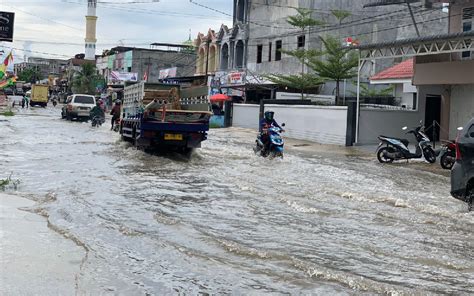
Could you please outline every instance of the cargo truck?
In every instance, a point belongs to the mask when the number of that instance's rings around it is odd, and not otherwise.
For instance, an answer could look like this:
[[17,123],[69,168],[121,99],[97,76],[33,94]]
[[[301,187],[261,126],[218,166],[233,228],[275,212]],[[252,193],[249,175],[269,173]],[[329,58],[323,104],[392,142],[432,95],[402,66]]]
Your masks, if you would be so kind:
[[49,86],[47,85],[35,84],[34,86],[33,84],[31,91],[30,106],[34,106],[38,105],[46,108],[48,100]]
[[138,149],[149,150],[171,150],[188,154],[195,148],[201,147],[201,142],[207,139],[207,132],[209,128],[209,122],[211,115],[207,86],[183,88],[176,84],[164,84],[141,82],[124,87],[124,100],[122,105],[120,133],[123,140],[132,142]]

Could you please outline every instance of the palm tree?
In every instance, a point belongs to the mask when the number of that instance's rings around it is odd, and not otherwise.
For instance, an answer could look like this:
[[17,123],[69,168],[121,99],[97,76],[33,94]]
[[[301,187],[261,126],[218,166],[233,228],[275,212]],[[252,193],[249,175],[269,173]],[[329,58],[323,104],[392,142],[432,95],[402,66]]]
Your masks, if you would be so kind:
[[96,90],[96,82],[100,79],[96,72],[95,66],[91,63],[86,63],[81,66],[81,71],[74,73],[73,78],[73,91],[76,93],[95,94]]

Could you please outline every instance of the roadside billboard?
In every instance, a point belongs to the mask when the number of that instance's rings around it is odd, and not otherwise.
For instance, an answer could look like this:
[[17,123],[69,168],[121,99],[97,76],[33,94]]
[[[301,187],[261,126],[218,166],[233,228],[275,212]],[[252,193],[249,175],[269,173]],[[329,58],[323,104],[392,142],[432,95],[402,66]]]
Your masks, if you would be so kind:
[[111,71],[110,75],[109,76],[109,82],[123,82],[121,81],[137,82],[138,80],[138,73],[131,72],[127,72]]
[[175,67],[171,68],[164,69],[159,71],[159,79],[173,78],[176,77],[177,73],[177,68]]
[[15,14],[11,12],[6,12],[0,11],[0,41],[14,42],[13,41],[14,22],[14,18]]

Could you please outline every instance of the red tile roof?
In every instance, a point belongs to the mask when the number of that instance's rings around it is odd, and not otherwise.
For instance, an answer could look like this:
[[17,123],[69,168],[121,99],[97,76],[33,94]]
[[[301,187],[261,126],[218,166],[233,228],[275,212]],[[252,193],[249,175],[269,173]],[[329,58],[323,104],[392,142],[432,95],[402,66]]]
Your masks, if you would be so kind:
[[371,77],[370,80],[378,80],[399,79],[409,79],[413,78],[414,74],[413,67],[413,59],[409,59],[405,61],[395,65],[380,72]]

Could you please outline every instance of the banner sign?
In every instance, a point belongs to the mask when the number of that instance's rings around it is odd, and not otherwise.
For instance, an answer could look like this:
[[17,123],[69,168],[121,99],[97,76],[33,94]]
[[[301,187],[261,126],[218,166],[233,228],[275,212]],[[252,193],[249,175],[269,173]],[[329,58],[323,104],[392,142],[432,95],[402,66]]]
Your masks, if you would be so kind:
[[138,81],[137,76],[138,78],[138,74],[137,73],[125,72],[111,71],[109,78],[109,80],[114,81],[129,81],[136,82]]
[[13,41],[14,20],[14,18],[15,14],[11,12],[6,12],[0,11],[0,41],[14,42]]
[[173,67],[173,68],[164,69],[159,71],[159,79],[173,78],[176,77],[177,73],[177,67]]

